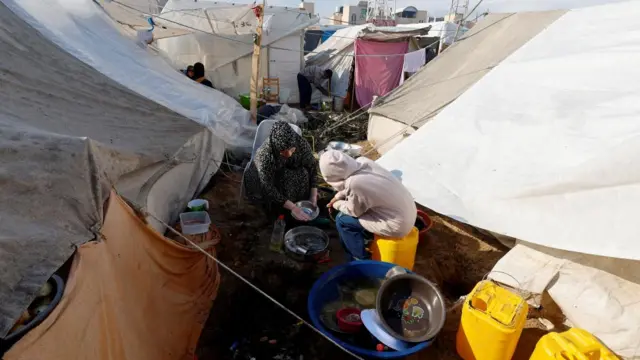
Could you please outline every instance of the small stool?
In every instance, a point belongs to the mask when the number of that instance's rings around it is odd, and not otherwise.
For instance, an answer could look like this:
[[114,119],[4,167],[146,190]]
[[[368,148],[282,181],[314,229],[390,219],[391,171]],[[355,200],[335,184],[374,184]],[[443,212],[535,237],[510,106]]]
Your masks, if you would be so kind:
[[372,254],[372,259],[374,260],[386,262],[401,266],[409,270],[413,270],[419,239],[419,230],[414,226],[409,233],[404,238],[390,238],[374,235],[374,239],[370,246],[370,250]]

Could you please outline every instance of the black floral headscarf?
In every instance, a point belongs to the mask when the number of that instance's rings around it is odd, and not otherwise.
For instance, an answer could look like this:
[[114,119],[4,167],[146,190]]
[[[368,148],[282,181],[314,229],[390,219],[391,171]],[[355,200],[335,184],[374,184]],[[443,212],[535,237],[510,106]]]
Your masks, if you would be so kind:
[[269,137],[269,141],[272,153],[272,154],[276,160],[280,157],[280,152],[289,149],[293,147],[297,147],[298,141],[300,137],[292,128],[288,123],[282,121],[278,121],[273,126]]

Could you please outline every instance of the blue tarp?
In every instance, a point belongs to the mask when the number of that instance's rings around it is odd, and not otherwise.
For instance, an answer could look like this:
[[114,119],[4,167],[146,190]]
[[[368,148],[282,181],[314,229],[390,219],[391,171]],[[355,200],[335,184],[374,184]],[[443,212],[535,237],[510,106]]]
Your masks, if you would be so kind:
[[322,43],[323,43],[333,35],[336,31],[337,30],[325,30],[322,35],[321,42]]

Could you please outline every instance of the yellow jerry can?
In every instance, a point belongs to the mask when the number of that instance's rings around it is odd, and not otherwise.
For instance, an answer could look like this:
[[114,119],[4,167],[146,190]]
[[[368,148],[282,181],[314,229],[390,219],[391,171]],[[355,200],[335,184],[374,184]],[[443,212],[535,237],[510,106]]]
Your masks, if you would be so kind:
[[542,337],[538,342],[530,360],[618,360],[619,358],[614,354],[594,336],[588,332],[584,330],[576,328],[572,328],[567,331],[562,333],[550,333]]
[[456,349],[459,355],[465,360],[508,360],[512,358],[526,321],[528,312],[528,304],[521,296],[489,280],[483,280],[476,285],[463,304],[461,320],[456,339]]

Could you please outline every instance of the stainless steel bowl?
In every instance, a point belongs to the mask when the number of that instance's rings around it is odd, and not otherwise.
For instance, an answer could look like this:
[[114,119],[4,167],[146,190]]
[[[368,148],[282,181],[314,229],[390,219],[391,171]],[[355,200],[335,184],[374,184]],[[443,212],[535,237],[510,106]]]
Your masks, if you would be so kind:
[[298,207],[302,208],[305,213],[310,217],[310,221],[316,219],[319,214],[319,208],[311,203],[311,201],[300,201],[295,204]]
[[435,337],[443,328],[446,316],[445,303],[444,298],[436,286],[426,279],[418,275],[409,273],[397,275],[385,281],[380,288],[376,300],[376,311],[380,319],[383,328],[394,337],[400,340],[415,343],[426,341]]
[[329,237],[325,232],[315,227],[309,226],[300,226],[290,230],[285,234],[284,241],[284,247],[286,252],[292,257],[297,260],[304,261],[315,261],[321,259],[326,252],[329,246]]
[[351,146],[347,143],[339,141],[330,141],[327,147],[328,149],[340,151],[345,152],[349,150]]

